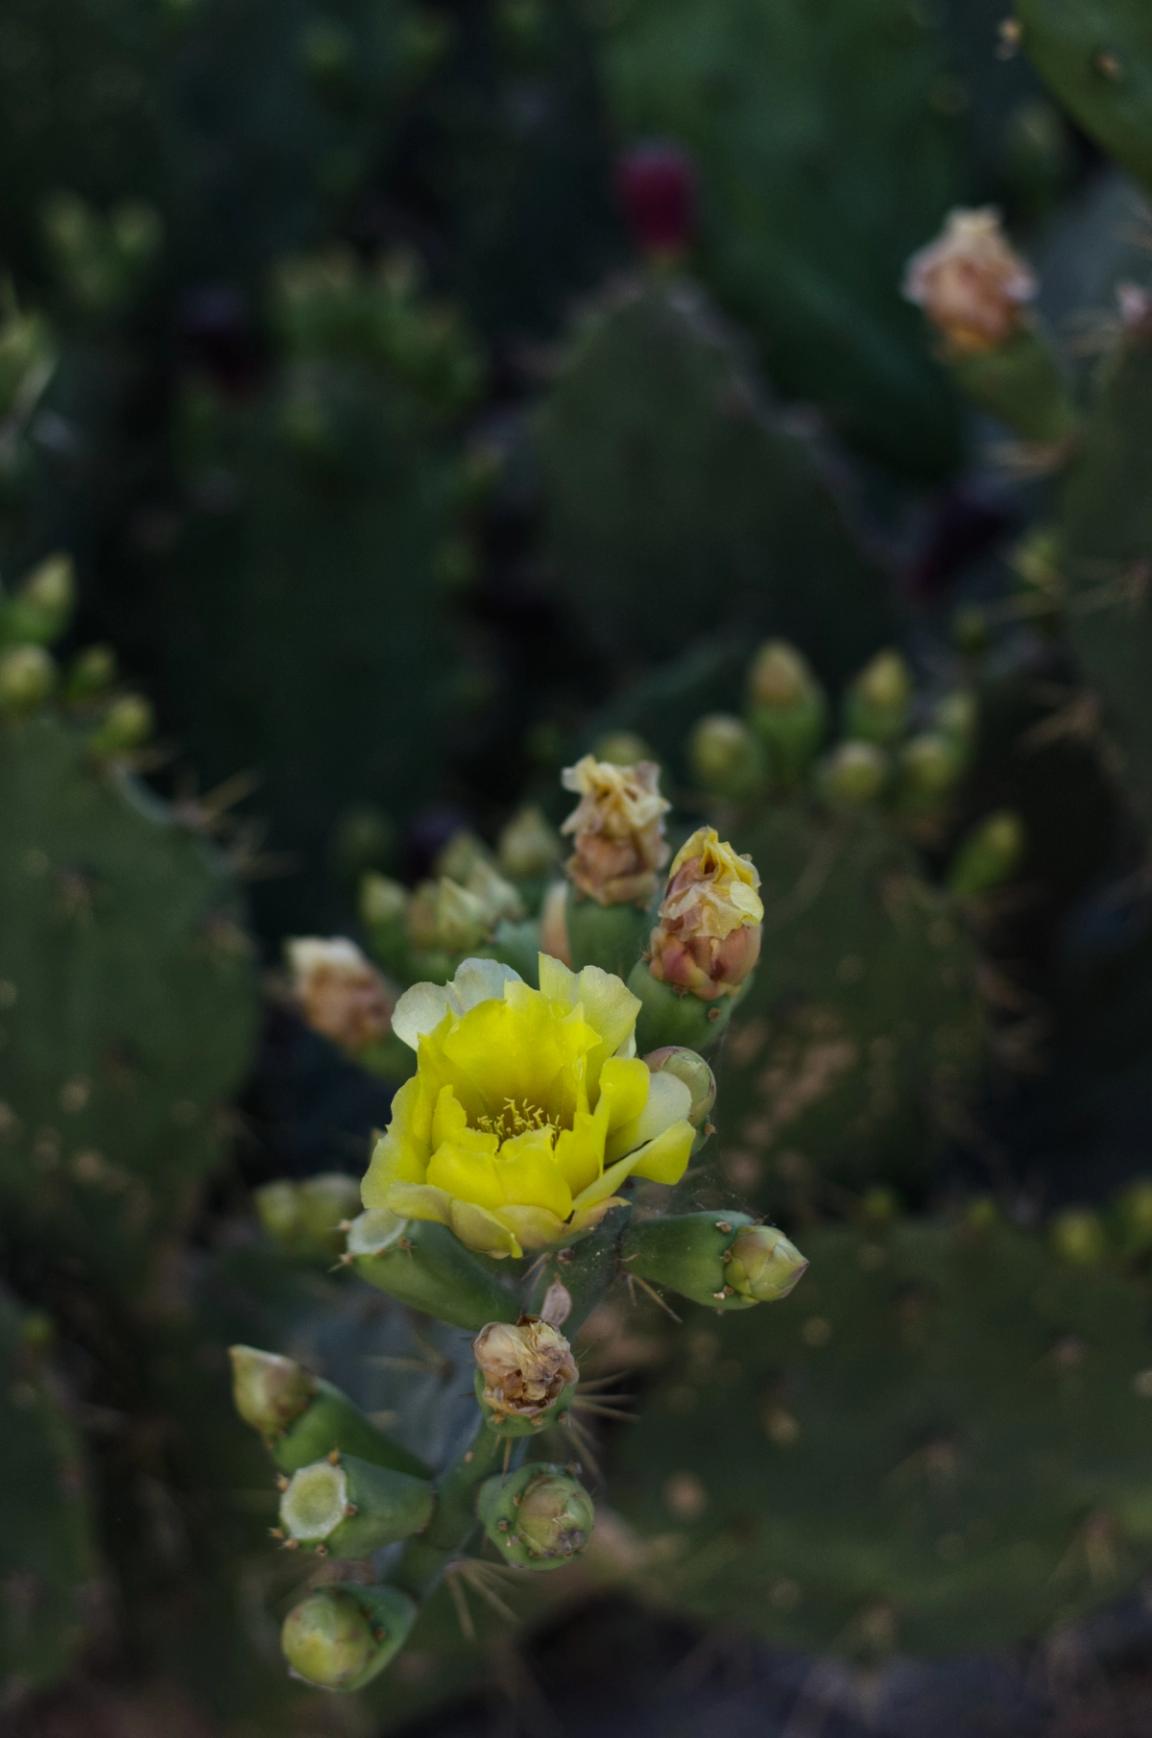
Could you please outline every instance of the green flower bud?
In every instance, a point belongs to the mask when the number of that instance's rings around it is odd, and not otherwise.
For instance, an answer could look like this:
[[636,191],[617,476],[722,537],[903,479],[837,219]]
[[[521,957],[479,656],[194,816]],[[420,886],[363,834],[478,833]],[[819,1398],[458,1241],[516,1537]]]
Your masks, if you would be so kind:
[[643,1058],[653,1074],[668,1073],[688,1087],[692,1097],[691,1106],[688,1115],[693,1127],[700,1129],[707,1125],[716,1102],[717,1090],[715,1075],[706,1060],[695,1051],[679,1046],[664,1046]]
[[948,889],[959,898],[975,898],[992,891],[1006,883],[1017,873],[1025,857],[1026,839],[1021,819],[1010,811],[997,811],[972,829],[959,846],[948,874]]
[[142,747],[153,734],[155,722],[153,709],[147,699],[135,694],[127,693],[119,696],[112,703],[89,739],[89,751],[98,758],[109,759],[129,755]]
[[498,863],[502,871],[514,880],[527,880],[548,875],[558,862],[562,853],[562,845],[559,834],[550,824],[539,808],[530,806],[520,810],[513,816],[500,833],[497,846]]
[[904,734],[909,718],[912,696],[911,674],[905,661],[896,651],[887,651],[877,655],[854,680],[847,691],[844,704],[845,727],[849,737],[881,746],[891,746]]
[[1061,1258],[1070,1265],[1081,1267],[1095,1267],[1102,1263],[1107,1253],[1107,1240],[1103,1226],[1095,1214],[1086,1210],[1069,1210],[1060,1214],[1053,1220],[1050,1230],[1051,1245]]
[[368,1588],[345,1584],[317,1589],[293,1609],[283,1625],[281,1640],[283,1655],[294,1674],[314,1688],[351,1693],[364,1687],[388,1665],[405,1643],[417,1618],[417,1607],[406,1595],[390,1587]]
[[974,743],[978,719],[978,707],[976,697],[972,691],[961,689],[945,696],[935,708],[933,722],[935,732],[949,741],[964,760]]
[[810,767],[826,734],[828,710],[827,697],[802,655],[783,641],[770,641],[761,648],[751,667],[748,683],[749,719],[767,752],[772,783],[788,787],[798,782]]
[[4,628],[7,636],[20,643],[49,645],[63,633],[71,618],[75,604],[75,581],[73,563],[68,556],[55,555],[42,562],[26,579],[3,613]]
[[544,1463],[529,1463],[509,1475],[490,1479],[481,1488],[478,1499],[478,1512],[488,1538],[496,1545],[505,1561],[514,1566],[542,1572],[561,1567],[582,1551],[594,1527],[595,1511],[592,1499],[581,1484],[561,1467]]
[[293,1360],[243,1345],[230,1348],[233,1373],[233,1400],[240,1418],[259,1433],[279,1470],[290,1474],[337,1451],[418,1477],[428,1474],[423,1462],[381,1431],[346,1395]]
[[809,1264],[778,1228],[760,1224],[745,1214],[706,1211],[630,1223],[624,1233],[620,1248],[624,1271],[712,1309],[737,1310],[784,1298],[794,1289]]
[[52,694],[56,683],[56,666],[49,653],[37,645],[20,645],[0,655],[0,716],[25,716],[38,710]]
[[498,1265],[468,1251],[446,1227],[429,1222],[402,1219],[382,1209],[361,1213],[347,1233],[347,1253],[360,1276],[373,1286],[442,1321],[476,1332],[493,1321],[515,1321],[520,1313],[517,1297],[505,1287]]
[[355,1179],[341,1174],[325,1174],[299,1181],[287,1180],[273,1182],[256,1189],[254,1197],[258,1217],[266,1235],[294,1255],[330,1259],[339,1255],[344,1247],[343,1223],[355,1216],[360,1206],[359,1185]]
[[367,928],[390,927],[402,923],[406,915],[410,896],[407,888],[397,881],[374,872],[366,874],[360,884],[359,907],[361,919]]
[[616,730],[604,734],[593,747],[594,758],[615,766],[630,767],[654,760],[653,753],[642,737],[635,733],[625,730]]
[[114,651],[106,645],[96,644],[83,649],[74,659],[69,671],[67,686],[68,699],[81,703],[103,697],[113,686],[117,678],[118,667]]
[[962,757],[954,741],[941,734],[927,732],[911,738],[900,751],[899,762],[898,802],[903,813],[914,819],[938,819],[957,786],[962,770]]
[[510,1438],[535,1434],[555,1423],[570,1407],[580,1373],[567,1340],[557,1329],[539,1318],[526,1317],[515,1323],[495,1322],[486,1325],[474,1341],[477,1398],[490,1428],[499,1435]]
[[842,744],[824,759],[820,769],[820,790],[829,804],[846,809],[865,809],[875,804],[883,793],[889,777],[889,765],[881,749],[866,741],[849,741]]
[[465,885],[476,864],[492,864],[492,858],[488,848],[478,836],[465,829],[454,834],[440,851],[435,859],[434,868],[437,876]]
[[280,1526],[287,1539],[343,1559],[365,1557],[384,1546],[426,1530],[435,1506],[435,1490],[429,1481],[345,1455],[335,1454],[297,1470],[282,1493],[279,1512]]
[[519,922],[526,916],[523,900],[518,890],[486,859],[477,859],[466,880],[466,891],[477,899],[490,931],[494,929],[502,922]]
[[409,903],[407,921],[409,941],[414,948],[427,951],[443,951],[450,955],[465,954],[483,944],[488,938],[493,926],[480,899],[454,880],[443,877],[437,881],[426,881],[416,888]]
[[751,795],[763,781],[765,768],[759,743],[747,725],[739,718],[722,714],[712,714],[700,720],[693,731],[689,744],[689,762],[693,778],[706,791],[737,802]]

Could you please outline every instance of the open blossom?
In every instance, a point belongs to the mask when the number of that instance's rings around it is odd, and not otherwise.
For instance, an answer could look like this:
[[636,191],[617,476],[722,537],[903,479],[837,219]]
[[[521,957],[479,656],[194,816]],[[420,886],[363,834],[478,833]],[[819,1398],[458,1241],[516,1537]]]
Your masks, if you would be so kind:
[[528,1318],[517,1324],[498,1322],[487,1325],[474,1341],[474,1352],[481,1381],[481,1400],[487,1414],[500,1421],[509,1419],[534,1424],[547,1418],[577,1382],[580,1373],[567,1340],[555,1327],[538,1318]]
[[291,973],[293,997],[309,1027],[350,1052],[360,1052],[387,1036],[391,1028],[392,996],[385,980],[354,942],[344,938],[298,938],[288,943],[288,961]]
[[747,979],[759,958],[764,911],[759,892],[760,876],[749,858],[739,855],[709,827],[702,827],[686,842],[674,860],[656,928],[652,931],[650,969],[653,977],[708,1002],[733,993]]
[[659,768],[653,761],[621,766],[587,755],[561,775],[564,788],[580,794],[580,802],[562,826],[562,833],[573,836],[574,850],[565,867],[575,888],[601,905],[647,904],[656,889],[658,872],[666,865],[669,852],[664,836],[664,817],[671,805],[659,794]]
[[517,1257],[526,1249],[546,1247],[592,1227],[620,1200],[619,1191],[632,1175],[667,1184],[678,1182],[687,1166],[694,1139],[689,1088],[669,1074],[653,1074],[635,1054],[635,1025],[640,1003],[619,978],[594,966],[575,974],[557,960],[540,955],[538,991],[507,966],[488,960],[466,960],[448,985],[418,984],[401,996],[393,1015],[393,1031],[417,1052],[417,1072],[394,1096],[391,1125],[375,1147],[362,1190],[365,1206],[447,1225],[466,1246],[493,1257]]
[[1020,330],[1037,289],[1033,273],[1005,240],[998,213],[994,208],[952,211],[941,236],[910,259],[904,285],[904,295],[921,307],[952,350],[963,355],[987,352],[1002,346]]

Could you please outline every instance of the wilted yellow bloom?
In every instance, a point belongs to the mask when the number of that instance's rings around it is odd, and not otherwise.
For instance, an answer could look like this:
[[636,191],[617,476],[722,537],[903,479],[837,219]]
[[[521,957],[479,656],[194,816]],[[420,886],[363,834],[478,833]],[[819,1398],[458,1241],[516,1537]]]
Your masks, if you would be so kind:
[[764,910],[759,893],[760,877],[751,860],[720,840],[714,828],[702,827],[688,840],[674,859],[657,926],[652,932],[650,970],[654,978],[708,1001],[733,993],[748,977],[759,958]]
[[519,1256],[523,1250],[548,1246],[594,1226],[619,1199],[618,1191],[632,1174],[662,1183],[677,1183],[686,1168],[694,1139],[689,1089],[672,1075],[654,1074],[635,1055],[634,1029],[640,1002],[618,978],[594,966],[575,974],[559,961],[540,955],[538,991],[507,966],[488,960],[465,960],[448,985],[417,984],[399,999],[392,1030],[418,1052],[417,1074],[396,1093],[390,1127],[377,1144],[362,1189],[365,1206],[447,1225],[464,1244],[491,1257]]
[[292,994],[308,1026],[350,1052],[360,1052],[386,1037],[391,1029],[392,997],[387,982],[356,945],[346,938],[299,938],[289,942],[287,952],[292,978]]
[[1033,273],[1005,239],[996,209],[953,210],[940,237],[909,260],[904,286],[905,295],[923,308],[927,317],[956,354],[972,354],[995,350],[1012,338],[1025,322],[1025,310],[1037,292]]
[[658,872],[665,866],[669,854],[664,835],[664,816],[671,805],[659,793],[659,767],[649,761],[623,767],[588,755],[562,773],[564,788],[579,793],[581,801],[562,826],[562,833],[573,836],[574,850],[565,867],[572,882],[584,894],[601,905],[646,904],[656,889]]

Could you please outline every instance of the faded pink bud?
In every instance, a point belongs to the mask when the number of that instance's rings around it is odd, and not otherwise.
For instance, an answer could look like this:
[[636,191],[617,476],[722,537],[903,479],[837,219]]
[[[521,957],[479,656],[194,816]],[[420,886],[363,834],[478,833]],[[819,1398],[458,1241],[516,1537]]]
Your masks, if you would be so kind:
[[361,1052],[389,1035],[394,998],[385,980],[357,946],[347,938],[298,938],[287,944],[294,999],[309,1027],[353,1054]]
[[1025,325],[1028,305],[1036,298],[1036,281],[1027,264],[1006,242],[997,209],[989,207],[972,210],[953,210],[939,239],[915,254],[909,262],[904,284],[904,296],[919,305],[955,354],[973,354],[995,350],[1009,341]]
[[759,894],[760,876],[749,858],[737,854],[712,828],[703,827],[688,840],[674,860],[656,928],[652,931],[650,969],[653,977],[708,1002],[733,993],[745,982],[758,961],[762,941],[763,905]]
[[579,1370],[565,1335],[541,1318],[524,1318],[517,1324],[494,1322],[483,1328],[473,1344],[480,1381],[480,1398],[487,1415],[498,1422],[511,1419],[530,1424],[542,1419],[567,1397],[579,1378]]
[[638,247],[649,256],[666,259],[679,258],[693,242],[697,217],[697,178],[693,162],[686,152],[671,143],[653,142],[633,148],[622,157],[617,168],[617,192]]
[[601,905],[647,904],[656,889],[658,872],[665,866],[669,854],[664,835],[664,817],[670,806],[659,792],[659,767],[651,761],[623,767],[587,755],[561,775],[565,789],[580,793],[580,802],[560,830],[573,837],[574,849],[565,866],[570,879],[578,890]]

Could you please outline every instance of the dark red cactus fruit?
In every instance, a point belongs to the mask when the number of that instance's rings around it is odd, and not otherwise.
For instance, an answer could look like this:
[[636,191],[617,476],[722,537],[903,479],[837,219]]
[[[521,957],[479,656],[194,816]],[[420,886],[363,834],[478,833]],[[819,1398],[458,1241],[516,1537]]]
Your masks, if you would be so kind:
[[655,141],[634,147],[621,157],[616,173],[617,194],[638,248],[653,260],[679,259],[692,244],[696,233],[698,183],[694,163],[686,151],[669,142]]

